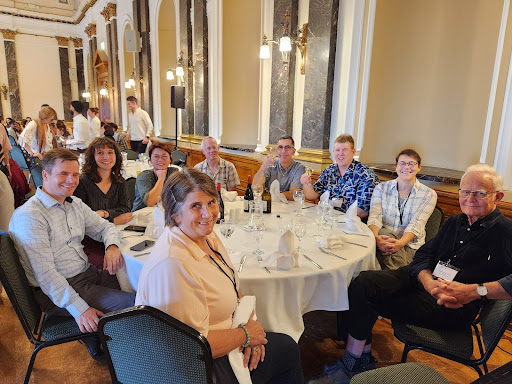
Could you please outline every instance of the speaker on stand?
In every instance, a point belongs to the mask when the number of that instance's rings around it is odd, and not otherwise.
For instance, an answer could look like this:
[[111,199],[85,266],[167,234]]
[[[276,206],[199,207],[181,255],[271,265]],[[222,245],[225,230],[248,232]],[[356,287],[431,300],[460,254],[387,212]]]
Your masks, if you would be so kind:
[[187,157],[185,153],[178,149],[178,109],[185,109],[185,86],[171,86],[171,108],[175,108],[176,112],[175,127],[175,149],[172,155],[174,164],[177,165],[182,166],[186,165],[186,159]]

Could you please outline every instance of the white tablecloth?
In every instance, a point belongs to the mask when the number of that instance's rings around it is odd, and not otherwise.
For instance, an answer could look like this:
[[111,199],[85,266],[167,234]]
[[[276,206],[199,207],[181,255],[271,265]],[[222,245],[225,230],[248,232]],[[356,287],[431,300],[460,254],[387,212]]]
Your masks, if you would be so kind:
[[[124,170],[124,177],[125,179],[132,178],[136,178],[138,174],[137,171],[141,172],[145,170],[152,169],[153,169],[151,165],[152,164],[145,164],[141,162],[137,162],[134,160],[128,160],[126,164],[126,166]],[[170,167],[173,167],[178,169],[179,171],[182,168],[171,163]]]
[[[277,250],[278,240],[280,236],[277,215],[311,223],[300,245],[306,254],[324,268],[319,269],[301,256],[301,267],[286,271],[277,270],[274,265],[269,267],[270,274],[259,267],[256,257],[251,252],[256,249],[256,242],[250,233],[241,228],[249,220],[249,214],[242,212],[240,218],[232,237],[226,241],[220,234],[220,230],[216,228],[216,232],[223,240],[226,247],[235,250],[230,256],[237,269],[241,258],[246,252],[248,256],[242,272],[240,273],[241,289],[244,295],[255,295],[257,299],[256,309],[258,317],[266,330],[288,334],[297,341],[304,331],[303,314],[316,310],[340,311],[348,309],[348,285],[361,271],[381,269],[375,257],[375,241],[369,229],[365,227],[365,236],[349,235],[351,241],[366,245],[368,249],[347,243],[340,254],[348,260],[343,260],[323,253],[317,248],[313,236],[319,234],[320,230],[315,223],[315,208],[303,209],[304,216],[298,217],[291,213],[295,208],[295,203],[284,204],[272,202],[272,214],[264,216],[266,229],[260,248],[265,252],[264,257]],[[123,289],[136,288],[142,266],[149,255],[137,257],[135,255],[151,251],[132,252],[129,247],[149,237],[142,236],[123,239],[122,249],[126,265],[126,275],[117,273]],[[151,218],[151,207],[140,211],[140,225]],[[226,212],[232,209],[242,209],[242,201],[231,202],[225,202]],[[342,222],[335,231],[340,231],[345,228]],[[134,233],[126,232],[125,236]]]

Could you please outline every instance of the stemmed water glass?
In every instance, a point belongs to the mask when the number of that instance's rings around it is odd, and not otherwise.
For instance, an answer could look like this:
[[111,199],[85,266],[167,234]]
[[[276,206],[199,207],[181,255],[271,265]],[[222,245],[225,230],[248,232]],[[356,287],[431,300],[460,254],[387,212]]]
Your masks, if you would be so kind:
[[252,231],[252,235],[255,240],[256,240],[257,244],[257,249],[253,251],[253,254],[258,255],[258,256],[264,254],[264,251],[260,250],[259,247],[261,240],[262,240],[265,229],[264,223],[262,221],[258,221],[253,224]]
[[272,157],[273,161],[271,165],[269,165],[269,168],[274,168],[275,166],[275,160],[278,156],[278,149],[277,147],[273,147],[271,150],[270,148],[269,155],[273,156]]
[[303,251],[301,247],[300,248],[300,243],[302,239],[305,235],[306,234],[307,224],[305,223],[296,223],[294,227],[294,231],[299,241],[299,245],[297,250],[299,254],[302,254]]
[[[220,231],[226,240],[226,244],[227,244],[227,240],[230,238],[233,233],[235,229],[235,225],[234,222],[228,220],[222,219],[220,222]],[[227,251],[230,255],[233,251],[231,249],[227,248]]]
[[281,218],[279,224],[279,228],[280,234],[282,234],[289,230],[292,230],[293,228],[293,220],[290,218]]
[[303,216],[302,211],[303,206],[305,198],[304,194],[302,190],[294,190],[293,194],[293,198],[296,203],[297,203],[298,207],[296,211],[297,216]]

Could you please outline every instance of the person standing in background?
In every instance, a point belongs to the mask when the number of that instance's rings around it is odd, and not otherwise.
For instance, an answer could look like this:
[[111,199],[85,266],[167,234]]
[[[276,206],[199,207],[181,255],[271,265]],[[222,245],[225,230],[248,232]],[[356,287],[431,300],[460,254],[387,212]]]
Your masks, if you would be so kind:
[[100,137],[100,134],[101,122],[98,116],[99,112],[99,108],[93,107],[88,109],[87,114],[88,115],[89,131],[91,141],[95,138]]
[[131,149],[139,153],[144,153],[150,138],[153,134],[153,125],[147,112],[138,107],[137,100],[134,96],[129,96],[127,99],[127,105],[130,111],[128,115],[129,125],[127,140],[130,140]]
[[91,141],[89,131],[89,125],[87,120],[82,114],[84,106],[80,101],[72,101],[70,105],[70,110],[72,114],[73,118],[73,139],[65,141],[67,146],[75,147],[77,151],[83,153],[88,146]]

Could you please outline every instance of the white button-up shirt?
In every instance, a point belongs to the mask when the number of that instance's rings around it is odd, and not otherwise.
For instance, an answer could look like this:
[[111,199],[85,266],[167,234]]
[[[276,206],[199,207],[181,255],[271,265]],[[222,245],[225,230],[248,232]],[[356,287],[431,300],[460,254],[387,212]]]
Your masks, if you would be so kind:
[[148,113],[140,108],[138,108],[133,112],[128,113],[129,121],[129,125],[128,134],[130,135],[130,139],[134,141],[139,141],[143,140],[147,137],[151,137],[153,134],[153,125],[150,118]]
[[81,114],[76,115],[78,116],[73,117],[73,139],[67,140],[66,144],[71,146],[75,146],[80,149],[86,149],[90,143],[91,139],[89,131],[89,127],[88,120]]

